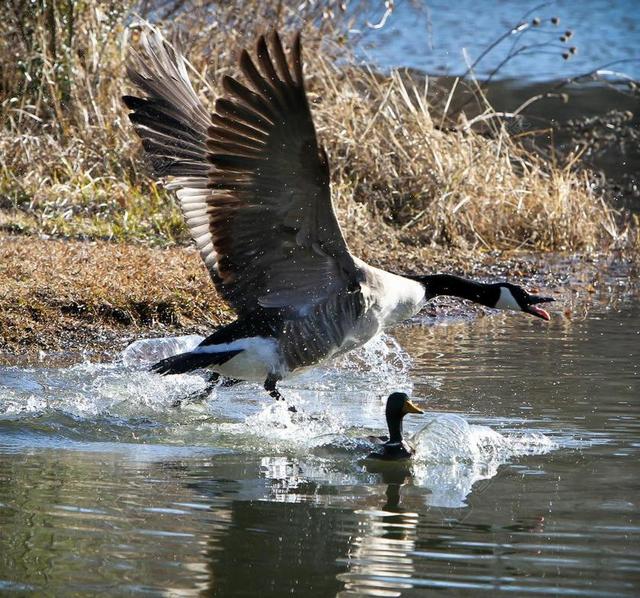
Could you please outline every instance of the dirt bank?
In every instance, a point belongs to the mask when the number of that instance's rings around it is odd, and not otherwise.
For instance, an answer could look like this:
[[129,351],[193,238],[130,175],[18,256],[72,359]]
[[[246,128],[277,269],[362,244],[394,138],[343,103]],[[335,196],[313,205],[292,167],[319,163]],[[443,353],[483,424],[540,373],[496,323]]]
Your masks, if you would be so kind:
[[152,330],[163,334],[177,331],[204,330],[218,325],[232,316],[219,300],[198,255],[193,250],[185,248],[155,249],[139,246],[101,242],[73,242],[20,237],[0,238],[0,353],[19,354],[33,354],[39,351],[83,350],[109,347],[113,339],[128,335],[147,334]]
[[[166,249],[116,243],[67,241],[16,236],[0,238],[0,361],[11,362],[34,359],[41,352],[88,354],[94,358],[113,356],[134,338],[197,332],[202,334],[234,318],[233,314],[219,298],[197,253],[192,248],[178,247]],[[464,254],[394,243],[383,236],[378,244],[365,247],[362,258],[397,272],[454,272],[478,278],[508,278],[555,294],[561,300],[555,307],[556,316],[570,317],[577,299],[607,284],[629,284],[638,278],[633,263],[620,254],[582,256],[516,253],[486,253]],[[443,301],[424,308],[427,315],[482,312],[479,308]]]

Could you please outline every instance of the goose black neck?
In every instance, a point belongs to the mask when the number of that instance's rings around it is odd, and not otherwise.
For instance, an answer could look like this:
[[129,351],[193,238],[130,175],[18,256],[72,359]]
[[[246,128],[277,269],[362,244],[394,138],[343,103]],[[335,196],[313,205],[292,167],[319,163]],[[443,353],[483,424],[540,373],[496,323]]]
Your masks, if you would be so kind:
[[411,279],[421,283],[425,287],[426,299],[428,300],[435,297],[444,295],[457,297],[465,299],[490,307],[495,306],[500,296],[500,290],[498,286],[494,284],[486,284],[462,278],[454,275],[444,274],[435,274],[437,275],[415,276],[407,276]]

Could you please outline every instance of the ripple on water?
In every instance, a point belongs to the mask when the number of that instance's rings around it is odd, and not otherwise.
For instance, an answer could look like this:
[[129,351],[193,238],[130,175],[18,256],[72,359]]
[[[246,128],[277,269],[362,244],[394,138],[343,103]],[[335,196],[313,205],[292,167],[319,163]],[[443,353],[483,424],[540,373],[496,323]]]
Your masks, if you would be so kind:
[[[95,441],[106,447],[116,439],[121,442],[209,447],[266,454],[267,464],[285,452],[297,465],[275,471],[294,471],[297,478],[340,480],[341,485],[361,483],[366,474],[358,461],[374,448],[364,437],[384,426],[384,400],[391,390],[411,391],[411,359],[393,338],[382,335],[360,349],[325,366],[306,371],[281,386],[288,402],[269,402],[258,385],[244,384],[229,388],[217,387],[205,401],[175,409],[171,407],[175,399],[205,389],[204,378],[199,374],[163,377],[147,372],[149,363],[195,347],[203,338],[192,335],[173,338],[143,339],[129,345],[114,364],[83,363],[67,368],[8,369],[1,379],[0,421],[26,424],[37,436],[21,434],[16,441],[38,446],[51,445],[78,448]],[[416,457],[410,469],[414,485],[430,488],[425,500],[430,505],[456,508],[463,505],[475,482],[495,476],[499,466],[518,456],[544,453],[556,447],[553,442],[541,434],[504,435],[485,426],[472,425],[460,416],[448,415],[433,418],[415,434]],[[413,418],[406,427],[420,426],[425,419]],[[274,488],[288,484],[275,475]],[[295,404],[298,413],[288,411],[289,404]],[[266,467],[265,476],[271,478],[271,467]]]

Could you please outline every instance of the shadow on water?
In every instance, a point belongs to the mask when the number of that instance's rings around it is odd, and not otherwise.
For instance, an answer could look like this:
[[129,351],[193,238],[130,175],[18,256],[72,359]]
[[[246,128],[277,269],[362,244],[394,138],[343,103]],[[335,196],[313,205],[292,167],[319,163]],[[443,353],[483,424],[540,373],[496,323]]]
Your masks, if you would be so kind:
[[[637,342],[640,312],[633,299],[597,302],[583,319],[555,317],[549,325],[514,316],[448,319],[396,329],[399,344],[384,338],[354,357],[293,381],[286,389],[302,410],[297,415],[267,401],[253,385],[217,390],[207,402],[176,411],[168,407],[177,395],[205,384],[197,375],[158,380],[139,370],[148,354],[130,351],[116,364],[82,364],[67,368],[0,368],[0,593],[217,596],[347,595],[416,596],[441,588],[468,595],[502,590],[522,595],[636,596],[640,570],[638,488],[640,432]],[[419,453],[410,465],[371,470],[361,460],[372,448],[363,437],[382,432],[384,398],[389,389],[412,389],[415,400],[429,412],[405,422]]]

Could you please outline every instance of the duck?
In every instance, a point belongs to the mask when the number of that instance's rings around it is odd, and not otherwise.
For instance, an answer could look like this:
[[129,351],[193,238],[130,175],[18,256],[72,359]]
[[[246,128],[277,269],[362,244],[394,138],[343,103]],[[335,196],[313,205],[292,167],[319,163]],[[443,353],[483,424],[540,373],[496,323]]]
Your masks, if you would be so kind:
[[386,461],[404,461],[410,459],[413,455],[415,451],[413,447],[403,439],[403,419],[408,413],[423,414],[424,411],[412,403],[408,395],[402,392],[392,392],[387,399],[385,411],[385,416],[389,433],[389,437],[378,437],[373,441],[382,442],[380,450],[371,453],[367,456],[367,460]]
[[445,273],[417,275],[394,274],[366,263],[350,252],[332,203],[329,159],[326,149],[319,143],[305,86],[300,31],[294,35],[287,51],[277,30],[258,36],[254,51],[242,50],[239,56],[239,76],[223,75],[213,113],[207,112],[189,80],[186,58],[151,25],[141,28],[139,48],[128,53],[127,76],[137,93],[122,98],[155,176],[168,181],[167,188],[175,191],[190,234],[218,293],[236,313],[237,319],[212,331],[195,349],[157,361],[150,370],[162,375],[176,375],[202,369],[210,372],[211,381],[222,379],[259,382],[274,399],[284,400],[276,384],[296,373],[335,358],[361,346],[385,330],[417,314],[428,300],[444,295],[458,297],[491,308],[521,312],[546,320],[551,316],[539,305],[554,300],[527,292],[523,287],[507,282],[480,282]]

